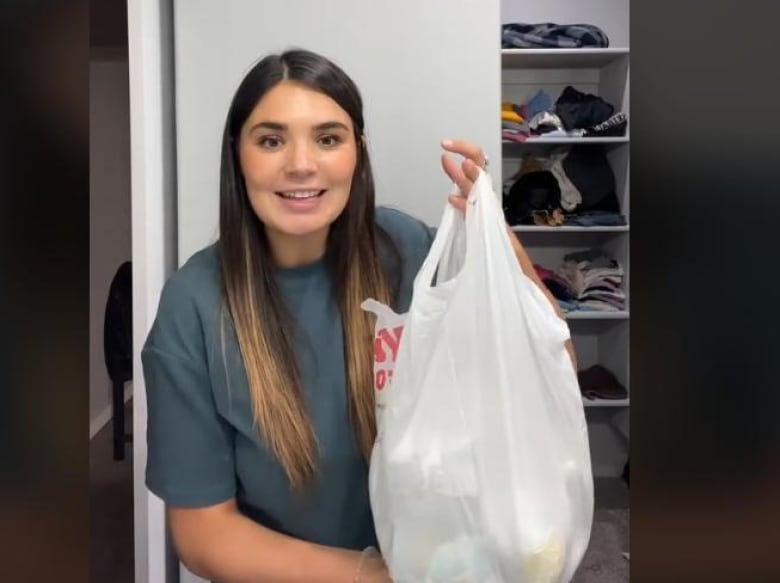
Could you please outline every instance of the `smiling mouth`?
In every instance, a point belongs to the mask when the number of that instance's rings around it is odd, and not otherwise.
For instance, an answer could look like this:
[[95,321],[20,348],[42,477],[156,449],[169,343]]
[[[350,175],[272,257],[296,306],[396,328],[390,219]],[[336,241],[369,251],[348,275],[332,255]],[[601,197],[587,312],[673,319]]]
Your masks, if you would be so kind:
[[310,199],[322,196],[327,190],[310,190],[304,191],[278,191],[274,193],[282,198],[290,200],[303,200]]

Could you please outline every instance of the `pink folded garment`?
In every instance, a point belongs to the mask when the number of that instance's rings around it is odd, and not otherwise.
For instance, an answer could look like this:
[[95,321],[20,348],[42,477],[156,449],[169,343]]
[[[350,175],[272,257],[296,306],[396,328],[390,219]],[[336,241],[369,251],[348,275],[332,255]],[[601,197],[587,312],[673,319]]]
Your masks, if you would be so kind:
[[528,137],[528,133],[518,132],[502,131],[502,139],[511,141],[519,143],[525,142]]

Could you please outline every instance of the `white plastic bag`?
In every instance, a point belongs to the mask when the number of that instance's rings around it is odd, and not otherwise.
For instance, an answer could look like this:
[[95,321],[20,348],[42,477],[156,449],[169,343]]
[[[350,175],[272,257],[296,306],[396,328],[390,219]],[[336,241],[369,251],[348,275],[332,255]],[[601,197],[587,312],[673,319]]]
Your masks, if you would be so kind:
[[448,203],[435,239],[415,282],[410,311],[404,316],[370,299],[362,307],[377,314],[375,362],[378,431],[370,466],[370,498],[380,547],[394,583],[564,583],[570,581],[588,545],[593,512],[593,489],[586,423],[576,375],[564,343],[570,333],[539,288],[522,273],[505,229],[504,217],[487,175],[482,172],[468,198],[466,217]]

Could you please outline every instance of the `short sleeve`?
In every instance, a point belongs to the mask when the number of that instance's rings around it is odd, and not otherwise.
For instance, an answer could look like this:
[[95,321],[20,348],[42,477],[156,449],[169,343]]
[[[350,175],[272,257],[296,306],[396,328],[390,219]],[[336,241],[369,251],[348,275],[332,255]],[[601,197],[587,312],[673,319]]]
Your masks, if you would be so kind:
[[147,401],[147,449],[146,484],[150,490],[172,506],[196,507],[212,505],[232,498],[236,491],[236,476],[234,458],[234,429],[218,413],[214,399],[198,316],[192,301],[170,289],[164,291],[157,317],[141,354]]
[[235,495],[235,475],[232,431],[217,413],[208,382],[199,366],[180,357],[162,353],[154,348],[146,348],[142,355],[147,398],[147,456],[146,479],[147,487],[167,503],[174,506],[207,506],[227,500]]

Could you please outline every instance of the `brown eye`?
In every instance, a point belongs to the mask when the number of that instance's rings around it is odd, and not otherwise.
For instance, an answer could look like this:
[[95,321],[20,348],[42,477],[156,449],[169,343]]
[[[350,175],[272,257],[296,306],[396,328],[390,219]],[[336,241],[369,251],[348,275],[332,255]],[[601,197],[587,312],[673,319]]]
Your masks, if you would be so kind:
[[323,147],[330,148],[335,146],[341,143],[341,139],[337,135],[327,134],[329,135],[324,135],[320,137],[318,141]]
[[258,143],[262,148],[270,150],[275,150],[281,148],[282,142],[280,138],[276,136],[262,136],[258,141]]

